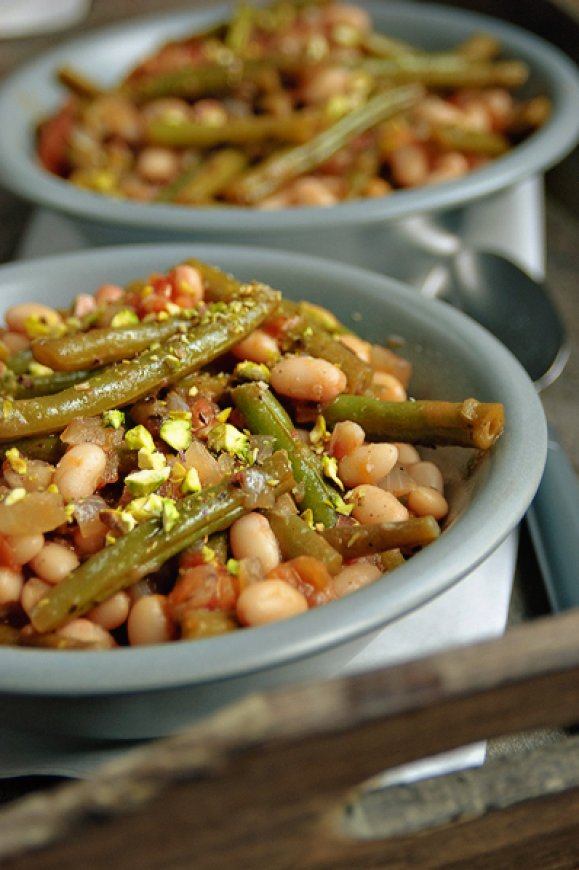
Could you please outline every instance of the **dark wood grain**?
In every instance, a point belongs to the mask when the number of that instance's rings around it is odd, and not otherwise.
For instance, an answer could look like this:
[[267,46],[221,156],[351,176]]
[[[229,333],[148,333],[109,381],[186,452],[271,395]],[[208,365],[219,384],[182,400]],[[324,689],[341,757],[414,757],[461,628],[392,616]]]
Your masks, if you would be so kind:
[[127,867],[340,867],[357,866],[403,867],[409,853],[432,867],[423,837],[436,843],[436,855],[447,863],[478,860],[506,850],[536,848],[537,837],[565,842],[579,831],[579,777],[578,742],[540,750],[523,758],[502,761],[481,773],[461,774],[368,797],[360,814],[360,794],[351,789],[380,770],[487,737],[534,727],[570,724],[579,717],[579,611],[514,629],[503,639],[460,649],[361,676],[251,696],[229,707],[182,734],[128,755],[101,770],[94,779],[20,801],[0,813],[0,856],[14,855],[4,866],[21,870],[57,867],[105,868],[121,853]]

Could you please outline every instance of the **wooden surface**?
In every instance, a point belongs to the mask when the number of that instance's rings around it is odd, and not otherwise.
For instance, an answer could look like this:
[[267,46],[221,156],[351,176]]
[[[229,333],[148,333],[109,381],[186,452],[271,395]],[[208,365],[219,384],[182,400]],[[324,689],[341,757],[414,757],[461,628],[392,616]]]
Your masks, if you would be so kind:
[[[268,747],[229,743],[210,759],[218,768],[195,770],[194,763],[184,780],[181,750],[193,761],[206,734],[192,733],[160,776],[155,764],[166,745],[143,758],[129,760],[125,769],[103,772],[96,784],[68,786],[54,796],[39,792],[29,804],[12,803],[8,817],[0,813],[0,842],[24,842],[21,831],[47,838],[82,820],[82,834],[5,865],[16,868],[119,867],[161,868],[202,867],[376,867],[561,868],[579,867],[579,795],[575,740],[551,744],[554,727],[577,720],[576,623],[569,622],[562,635],[558,628],[541,627],[538,663],[546,668],[517,693],[500,667],[496,683],[473,682],[470,695],[447,695],[448,685],[435,682],[446,659],[392,669],[373,685],[360,683],[351,698],[358,713],[366,692],[376,692],[377,705],[335,731],[336,723],[306,743],[298,735],[273,743],[273,734],[263,735]],[[546,410],[579,470],[579,357],[579,301],[575,284],[579,263],[575,157],[547,176],[547,271],[552,290],[565,316],[575,350],[566,372],[544,396]],[[371,793],[349,803],[340,824],[386,840],[353,844],[335,835],[340,792],[389,763],[484,736],[533,728],[529,736],[513,741],[492,741],[492,754],[507,754],[478,771],[428,781],[420,786]],[[512,19],[576,54],[578,29],[557,7],[577,8],[579,0],[509,0],[455,0],[455,4]],[[511,622],[547,610],[540,579],[524,538]],[[89,20],[78,30],[137,14],[200,5],[169,0],[94,0]],[[10,259],[30,213],[28,206],[0,190],[0,262]],[[17,65],[75,32],[0,43],[0,77]],[[514,632],[495,648],[520,667],[528,664],[525,635]],[[121,816],[108,819],[108,804],[120,778],[131,785]],[[453,666],[478,679],[484,648],[475,648],[471,655],[455,657]],[[293,695],[302,728],[310,721],[300,711],[319,708],[322,686],[309,704]],[[425,829],[419,836],[404,835],[409,801],[413,806],[412,823]],[[9,798],[45,783],[38,779],[3,791]],[[560,654],[567,642],[569,659],[550,658],[555,647]],[[529,757],[520,748],[547,741]],[[127,817],[127,803],[135,803],[138,811]],[[143,797],[152,797],[151,803],[139,810]]]
[[540,726],[568,725],[579,718],[579,610],[515,629],[504,638],[360,676],[251,696],[216,714],[182,734],[127,755],[104,768],[92,781],[70,785],[17,802],[0,813],[0,858],[10,870],[119,866],[147,868],[235,868],[462,867],[573,867],[579,855],[579,739],[478,770],[373,793],[371,784],[363,790],[355,788],[378,770],[488,737]]

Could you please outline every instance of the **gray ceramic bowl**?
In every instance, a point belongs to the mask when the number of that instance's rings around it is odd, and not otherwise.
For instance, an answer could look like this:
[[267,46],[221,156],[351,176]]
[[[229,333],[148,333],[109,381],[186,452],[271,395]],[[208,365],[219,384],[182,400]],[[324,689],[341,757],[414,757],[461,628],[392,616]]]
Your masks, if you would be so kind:
[[[329,208],[303,208],[269,212],[236,208],[213,210],[120,201],[82,191],[42,170],[35,159],[32,132],[35,122],[57,106],[63,95],[54,80],[54,70],[67,62],[106,84],[115,82],[122,73],[161,42],[200,29],[225,14],[224,8],[171,14],[137,20],[100,30],[62,45],[23,68],[4,84],[0,93],[0,175],[7,186],[23,196],[69,214],[88,223],[89,240],[94,243],[160,239],[160,235],[176,240],[179,236],[234,242],[242,236],[247,243],[311,250],[311,229],[315,227],[318,246],[332,229],[406,217],[417,212],[439,210],[461,205],[499,190],[556,162],[575,144],[579,128],[579,83],[573,63],[550,45],[516,27],[477,14],[425,3],[370,2],[361,4],[370,11],[378,29],[436,51],[449,48],[479,29],[495,34],[503,43],[506,56],[526,60],[532,75],[525,89],[528,94],[547,93],[554,102],[553,118],[542,129],[505,156],[455,182],[394,193],[389,197],[348,203]],[[296,234],[293,244],[287,245],[288,230]]]
[[199,642],[100,652],[53,652],[0,648],[0,719],[24,728],[104,738],[160,735],[252,688],[334,673],[384,625],[428,601],[463,577],[500,543],[523,515],[538,485],[545,459],[546,431],[542,407],[525,372],[504,347],[478,325],[445,304],[420,297],[402,285],[369,272],[308,257],[243,248],[178,245],[121,247],[49,258],[0,268],[0,297],[3,307],[25,299],[64,305],[80,290],[92,290],[104,281],[124,282],[148,272],[161,270],[191,255],[216,263],[246,279],[260,277],[295,298],[307,298],[332,308],[341,319],[354,325],[367,338],[380,342],[393,332],[404,337],[415,368],[414,395],[458,400],[472,394],[482,400],[500,400],[506,405],[507,428],[496,449],[479,466],[467,485],[460,478],[470,451],[443,449],[436,455],[451,468],[457,480],[448,494],[454,520],[439,540],[388,577],[349,597],[279,624]]

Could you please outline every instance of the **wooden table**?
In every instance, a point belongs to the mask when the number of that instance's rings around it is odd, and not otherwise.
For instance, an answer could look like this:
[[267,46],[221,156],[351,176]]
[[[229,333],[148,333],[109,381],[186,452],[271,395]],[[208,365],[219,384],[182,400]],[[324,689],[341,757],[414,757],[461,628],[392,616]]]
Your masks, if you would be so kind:
[[[243,835],[235,824],[226,838],[232,850],[248,849],[246,866],[267,866],[253,863],[259,855],[271,867],[300,866],[278,860],[281,847],[297,861],[301,848],[312,848],[311,825],[323,819],[326,852],[302,866],[322,867],[385,866],[440,866],[432,850],[445,857],[445,866],[510,867],[525,861],[529,866],[576,867],[574,842],[579,842],[576,746],[574,740],[553,741],[561,734],[551,726],[567,725],[579,719],[577,632],[579,616],[564,617],[557,629],[549,622],[534,634],[535,626],[520,628],[501,642],[473,649],[471,654],[434,656],[421,666],[402,666],[361,682],[344,681],[341,690],[357,693],[357,703],[348,707],[340,739],[351,746],[352,760],[329,791],[305,778],[311,795],[297,814],[285,812],[269,853],[263,845],[272,828],[258,828],[258,840]],[[576,192],[577,160],[576,154],[547,176],[547,277],[568,326],[575,351],[564,374],[544,395],[545,409],[579,471],[579,354],[579,300],[576,289],[579,260]],[[533,729],[529,736],[491,741],[491,762],[481,771],[428,782],[409,793],[407,789],[365,798],[357,817],[370,835],[394,837],[388,845],[351,847],[326,826],[335,815],[340,790],[373,773],[369,753],[378,748],[382,765],[417,758],[416,731],[421,722],[430,738],[419,747],[426,754],[479,738]],[[170,826],[180,796],[199,802],[208,801],[206,780],[194,763],[183,786],[174,785],[171,802],[156,798],[134,823],[128,818],[108,828],[117,844],[130,832],[133,836],[130,867],[191,866],[199,838],[201,823],[210,824],[212,800],[178,845],[162,855],[148,852],[146,831],[159,831],[159,819]],[[188,749],[163,746],[120,776],[115,772],[102,774],[101,791],[82,786],[63,799],[55,816],[56,803],[39,795],[36,810],[54,824],[72,824],[78,816],[108,814],[111,783],[127,797],[132,788],[154,769],[156,786],[174,783]],[[511,0],[506,10],[501,0],[465,0],[456,4],[514,20],[550,39],[571,54],[577,51],[579,28],[573,18],[579,9],[577,0],[532,2]],[[324,733],[315,746],[330,759],[336,750],[335,730],[329,720],[304,722],[288,737],[278,713],[293,698],[289,692],[274,704],[274,736],[261,734],[262,745],[283,744],[275,782],[288,789],[286,768],[295,753],[307,766],[309,755],[296,747],[314,739],[308,729],[315,726]],[[511,625],[547,612],[547,603],[528,541],[524,534],[510,618]],[[268,792],[257,782],[254,812],[248,815],[243,806],[247,785],[231,758],[240,751],[243,764],[256,764],[255,748],[228,740],[222,783],[213,795],[233,792],[229,807],[252,825],[259,810],[265,813]],[[13,867],[73,867],[99,854],[95,866],[115,865],[92,823],[85,827],[86,841],[95,851],[90,853],[70,841],[65,846],[15,862]],[[170,0],[95,0],[90,17],[77,31],[133,15],[187,6]],[[30,207],[0,190],[0,262],[9,260],[30,213]],[[72,33],[0,43],[0,75]],[[530,828],[524,800],[552,790],[560,796],[553,801],[541,799],[545,817]],[[0,799],[7,800],[40,787],[40,781],[28,781],[0,786]],[[461,718],[470,703],[489,712],[478,724],[449,720],[449,712]],[[370,698],[377,694],[390,698],[380,709],[381,725],[373,736]],[[15,822],[30,826],[32,808],[14,805]],[[446,679],[460,659],[460,692],[449,690]],[[453,814],[467,814],[477,821],[448,829]],[[527,752],[532,748],[537,777],[529,784]],[[189,738],[191,745],[207,739],[207,731],[197,729]],[[418,840],[408,837],[415,828],[431,831]],[[394,803],[411,799],[414,803],[407,813]],[[501,815],[489,813],[494,804],[511,808]],[[481,662],[488,664],[486,685],[480,676]],[[214,864],[206,856],[196,866],[235,866]],[[520,697],[512,689],[518,679],[522,685]],[[215,849],[215,844],[205,835],[204,846]],[[504,707],[496,706],[500,697],[509,698]],[[296,829],[291,837],[286,826],[291,823]]]

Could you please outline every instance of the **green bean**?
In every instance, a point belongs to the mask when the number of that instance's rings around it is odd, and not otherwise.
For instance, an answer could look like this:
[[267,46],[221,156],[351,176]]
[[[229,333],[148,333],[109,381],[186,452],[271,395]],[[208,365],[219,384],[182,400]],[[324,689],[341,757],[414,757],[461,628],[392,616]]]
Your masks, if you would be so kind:
[[484,32],[479,32],[474,34],[457,46],[456,51],[458,54],[471,60],[491,60],[499,54],[500,50],[500,43],[496,38],[489,34]]
[[384,573],[388,573],[398,567],[404,564],[406,560],[399,549],[394,549],[388,550],[380,554],[380,566]]
[[278,304],[279,294],[264,285],[246,285],[246,295],[215,311],[208,309],[198,325],[192,327],[187,334],[174,338],[161,349],[151,349],[130,360],[106,368],[85,382],[53,396],[5,402],[0,419],[0,441],[11,441],[15,438],[58,431],[80,416],[93,416],[132,402],[165,386],[172,384],[205,365],[225,352],[260,325]]
[[528,76],[528,67],[520,61],[500,61],[495,63],[484,61],[474,61],[456,54],[407,54],[389,59],[363,59],[358,62],[357,66],[376,78],[383,78],[395,84],[418,82],[426,86],[437,88],[452,88],[463,87],[474,88],[495,86],[510,88],[515,88],[523,84]]
[[404,41],[376,32],[371,32],[363,38],[362,45],[365,50],[370,54],[380,58],[392,58],[410,54],[418,53],[419,49]]
[[[81,615],[118,592],[131,586],[147,575],[154,573],[169,559],[207,535],[224,530],[248,511],[246,494],[229,478],[220,483],[178,501],[179,518],[171,530],[163,531],[157,518],[145,521],[113,544],[95,554],[53,588],[36,605],[31,616],[32,625],[40,633],[51,632],[70,620]],[[287,491],[294,485],[290,467],[286,457],[281,453],[277,453],[264,463],[261,472],[267,485],[275,496]]]
[[442,125],[433,127],[432,138],[437,145],[445,150],[467,152],[495,157],[504,154],[510,147],[509,141],[502,135],[496,132],[467,129],[453,125]]
[[18,645],[20,633],[18,629],[6,624],[0,624],[0,646],[14,646]]
[[200,274],[204,283],[205,295],[208,300],[212,302],[229,302],[238,294],[242,285],[236,278],[215,266],[206,263],[195,258],[190,258],[185,262],[189,265],[193,266]]
[[7,449],[16,448],[26,458],[44,461],[52,464],[56,464],[63,454],[65,448],[58,435],[44,435],[36,437],[25,438],[4,444],[0,444],[0,458],[3,462]]
[[9,356],[5,363],[8,368],[17,375],[28,373],[30,363],[33,361],[33,355],[31,349],[25,349]]
[[552,111],[552,105],[551,101],[548,97],[538,96],[515,106],[508,127],[508,131],[511,135],[518,136],[524,135],[535,129],[540,128],[549,118]]
[[254,8],[247,3],[239,2],[231,19],[225,38],[225,45],[236,55],[241,56],[247,49],[253,28],[255,12]]
[[283,558],[288,560],[302,555],[312,556],[322,562],[331,574],[336,574],[342,568],[342,557],[325,538],[311,528],[301,517],[294,514],[283,514],[272,510],[267,513],[268,520],[277,539]]
[[306,330],[303,336],[302,341],[305,350],[312,356],[324,359],[340,367],[346,376],[349,393],[362,394],[371,388],[373,380],[373,370],[351,350],[328,334],[318,330],[314,332]]
[[212,374],[208,372],[199,372],[186,377],[176,383],[175,388],[177,392],[190,396],[197,393],[207,396],[217,402],[229,388],[231,381],[231,376],[227,373],[222,373]]
[[87,381],[96,372],[84,370],[77,371],[57,371],[47,375],[41,375],[35,376],[27,374],[19,375],[12,394],[15,399],[26,399],[36,397],[53,395]]
[[104,94],[106,91],[83,74],[69,66],[62,66],[57,71],[57,78],[60,84],[67,88],[73,94],[83,99],[92,100]]
[[438,538],[440,534],[440,528],[436,520],[430,516],[418,518],[413,518],[400,522],[369,524],[371,525],[341,526],[326,530],[322,534],[323,538],[344,558],[355,559],[395,549],[402,549],[426,546]]
[[232,390],[232,397],[236,406],[243,414],[249,429],[253,434],[269,435],[273,438],[275,449],[286,450],[293,470],[294,477],[303,490],[303,496],[300,502],[301,507],[311,509],[314,521],[329,527],[336,523],[336,514],[333,506],[337,494],[324,480],[319,471],[317,459],[307,446],[299,441],[293,433],[294,426],[288,415],[269,389],[265,389],[257,383],[246,383]]
[[309,110],[300,110],[285,116],[267,115],[253,115],[231,119],[218,127],[189,120],[153,119],[147,127],[145,135],[149,143],[174,148],[212,148],[226,144],[241,145],[245,146],[270,140],[293,143],[306,143],[322,125],[323,117],[320,113]]
[[228,93],[246,81],[258,81],[263,74],[272,68],[286,70],[299,69],[301,65],[300,60],[281,56],[264,60],[235,61],[229,64],[209,64],[201,66],[187,66],[177,70],[145,75],[124,84],[120,90],[139,102],[170,96],[178,96],[190,99],[196,99],[206,96]]
[[387,402],[364,396],[341,395],[326,407],[323,413],[330,429],[338,422],[347,420],[358,423],[364,430],[368,439],[390,440],[425,445],[455,445],[486,450],[493,446],[502,433],[504,426],[504,406],[498,403],[480,403],[476,399],[470,398],[458,403],[425,400],[421,401]]
[[235,149],[223,149],[210,155],[205,162],[200,165],[195,174],[191,176],[187,183],[182,186],[173,200],[181,204],[205,203],[210,201],[239,176],[248,163],[248,158],[242,151]]
[[187,186],[196,176],[202,163],[200,156],[195,156],[189,163],[186,169],[182,172],[171,182],[161,189],[155,198],[155,202],[170,202],[179,201],[179,197],[182,192],[186,190]]
[[354,139],[387,118],[410,107],[421,97],[423,91],[417,86],[411,85],[378,94],[362,105],[353,110],[329,128],[320,133],[307,143],[272,156],[256,168],[251,170],[232,186],[230,193],[232,199],[247,204],[253,204],[265,198],[304,173],[311,172]]
[[42,339],[33,343],[32,350],[35,360],[57,371],[76,372],[80,369],[89,369],[96,368],[131,357],[150,347],[154,342],[162,342],[179,332],[187,331],[188,323],[183,319],[171,318],[163,321],[146,321],[120,328],[102,328],[92,329],[87,332],[79,332],[55,339]]

